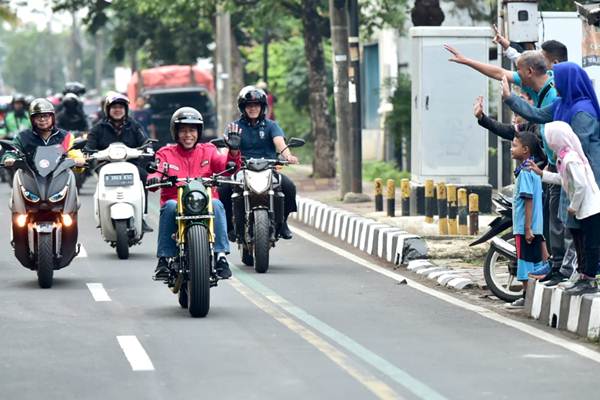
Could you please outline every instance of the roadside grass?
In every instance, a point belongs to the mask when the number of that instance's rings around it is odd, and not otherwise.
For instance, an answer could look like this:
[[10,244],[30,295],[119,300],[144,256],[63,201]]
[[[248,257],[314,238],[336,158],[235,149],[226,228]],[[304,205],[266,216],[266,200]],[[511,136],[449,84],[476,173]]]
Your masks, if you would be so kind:
[[410,179],[410,174],[409,172],[398,169],[395,163],[382,161],[363,161],[363,180],[373,182],[377,178],[381,178],[384,183],[389,179],[393,179],[398,187],[401,182],[401,180],[405,178]]

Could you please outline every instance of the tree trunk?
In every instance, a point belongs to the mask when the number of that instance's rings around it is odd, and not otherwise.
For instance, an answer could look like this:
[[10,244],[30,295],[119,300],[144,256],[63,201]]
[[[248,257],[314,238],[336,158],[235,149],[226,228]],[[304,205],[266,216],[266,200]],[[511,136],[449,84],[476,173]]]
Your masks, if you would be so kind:
[[237,106],[237,97],[244,84],[244,66],[238,44],[232,26],[231,37],[231,99],[235,105],[231,107],[232,120],[238,118],[240,113]]
[[335,142],[333,138],[328,110],[327,87],[327,74],[325,66],[324,53],[322,41],[323,37],[318,27],[320,17],[317,12],[318,0],[302,0],[303,13],[302,17],[304,44],[309,73],[309,104],[314,144],[314,152],[313,175],[318,178],[334,178],[336,173]]

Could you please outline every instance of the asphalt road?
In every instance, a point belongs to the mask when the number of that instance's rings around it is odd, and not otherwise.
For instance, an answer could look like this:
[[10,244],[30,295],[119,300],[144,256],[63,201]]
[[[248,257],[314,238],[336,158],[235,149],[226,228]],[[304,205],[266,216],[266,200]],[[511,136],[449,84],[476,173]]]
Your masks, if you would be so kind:
[[[0,220],[5,221],[0,232],[0,290],[0,398],[9,399],[355,399],[382,398],[463,399],[597,399],[598,361],[448,302],[383,275],[297,235],[292,241],[277,243],[269,273],[260,275],[242,265],[236,250],[230,257],[235,278],[212,289],[211,310],[206,319],[192,319],[163,284],[151,280],[155,262],[156,231],[144,237],[143,244],[131,249],[131,259],[121,262],[94,226],[92,201],[93,181],[88,181],[83,191],[80,215],[80,240],[88,255],[77,258],[69,267],[55,273],[55,284],[51,290],[38,289],[35,273],[18,265],[9,244],[8,186],[0,186]],[[154,214],[149,221],[157,229],[157,218]]]

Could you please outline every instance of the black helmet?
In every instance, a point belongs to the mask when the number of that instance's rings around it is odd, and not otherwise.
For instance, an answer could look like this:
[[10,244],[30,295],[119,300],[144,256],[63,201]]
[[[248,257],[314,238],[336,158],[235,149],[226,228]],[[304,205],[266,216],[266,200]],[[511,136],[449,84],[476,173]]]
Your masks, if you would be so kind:
[[66,108],[71,109],[75,108],[79,103],[80,101],[79,97],[76,94],[72,93],[67,93],[62,99],[62,103]]
[[21,102],[24,106],[26,103],[25,97],[23,94],[19,93],[15,93],[12,97],[11,105],[17,102]]
[[126,116],[128,115],[129,107],[129,98],[122,94],[117,92],[111,91],[106,96],[104,104],[104,111],[106,116],[109,117],[109,109],[112,105],[117,104],[121,104],[125,106],[126,112]]
[[240,90],[238,97],[238,107],[242,115],[246,116],[245,110],[246,106],[251,103],[260,104],[261,108],[261,112],[258,119],[263,119],[266,112],[267,104],[267,97],[264,91],[253,86],[246,86]]
[[55,111],[54,107],[50,101],[44,98],[35,98],[31,103],[29,107],[29,116],[33,126],[33,122],[32,120],[34,115],[41,114],[52,114],[53,124],[54,125],[55,118]]
[[198,126],[198,142],[200,138],[203,131],[203,124],[204,126],[203,118],[200,112],[195,109],[191,107],[182,107],[175,111],[172,116],[170,122],[170,132],[173,140],[176,144],[178,141],[178,127],[175,125],[184,124],[190,124]]
[[74,81],[76,82],[67,82],[63,91],[63,94],[72,93],[78,95],[76,96],[81,96],[85,94],[86,92],[86,86],[79,82]]

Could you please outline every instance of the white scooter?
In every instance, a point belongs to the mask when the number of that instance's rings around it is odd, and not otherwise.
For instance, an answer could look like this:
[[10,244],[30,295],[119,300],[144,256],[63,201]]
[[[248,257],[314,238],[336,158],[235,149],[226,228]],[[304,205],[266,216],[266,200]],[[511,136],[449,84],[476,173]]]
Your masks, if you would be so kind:
[[129,255],[129,247],[140,243],[143,236],[142,221],[145,208],[144,182],[141,181],[138,168],[127,160],[146,158],[153,158],[154,154],[151,146],[153,141],[149,141],[138,149],[129,148],[124,143],[113,143],[107,149],[96,152],[90,155],[90,159],[98,161],[98,181],[94,197],[95,217],[97,225],[100,229],[103,239],[116,249],[117,254],[120,259],[127,259]]

